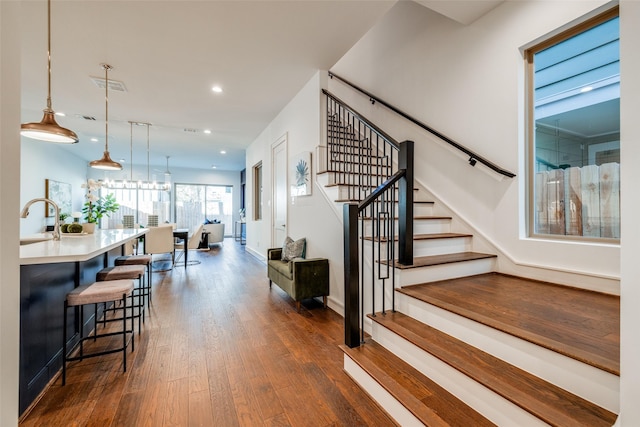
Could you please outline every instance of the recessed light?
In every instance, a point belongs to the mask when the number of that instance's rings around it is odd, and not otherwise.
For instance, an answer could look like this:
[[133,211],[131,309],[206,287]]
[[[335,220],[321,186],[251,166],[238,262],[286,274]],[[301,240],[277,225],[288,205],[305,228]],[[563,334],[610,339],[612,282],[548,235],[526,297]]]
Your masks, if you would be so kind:
[[211,134],[211,130],[207,129],[205,129],[204,132],[206,134]]
[[588,92],[594,89],[593,88],[592,86],[586,86],[582,88],[581,87],[580,92],[583,93]]
[[221,150],[220,153],[221,154],[226,154],[226,151],[225,150]]
[[98,142],[98,139],[96,138],[91,138],[90,141],[93,142]]
[[212,91],[216,93],[222,93],[223,91],[221,87],[217,85],[212,87]]
[[67,115],[63,112],[57,111],[59,112],[55,112],[55,115],[58,116],[64,117]]
[[213,165],[212,168],[213,169],[217,169],[217,166]]

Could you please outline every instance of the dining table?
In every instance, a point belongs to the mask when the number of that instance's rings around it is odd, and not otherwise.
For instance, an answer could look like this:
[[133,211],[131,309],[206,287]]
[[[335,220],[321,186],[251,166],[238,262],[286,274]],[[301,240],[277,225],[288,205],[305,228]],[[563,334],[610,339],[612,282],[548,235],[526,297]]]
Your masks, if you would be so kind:
[[184,246],[184,264],[185,268],[187,267],[188,263],[188,238],[189,230],[186,228],[182,228],[178,229],[174,229],[173,232],[173,236],[176,238],[182,239],[184,243],[183,248]]

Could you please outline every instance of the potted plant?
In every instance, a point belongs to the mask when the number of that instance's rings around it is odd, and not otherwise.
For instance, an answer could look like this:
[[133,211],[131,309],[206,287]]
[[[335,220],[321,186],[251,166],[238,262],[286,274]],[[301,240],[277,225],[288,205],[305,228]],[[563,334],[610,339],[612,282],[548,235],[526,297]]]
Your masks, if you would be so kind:
[[102,185],[101,182],[89,179],[87,183],[83,184],[83,188],[87,188],[86,200],[82,210],[86,224],[83,225],[84,231],[92,233],[96,223],[104,216],[110,216],[110,214],[117,211],[120,207],[113,194],[109,194],[105,197],[101,197],[96,194]]

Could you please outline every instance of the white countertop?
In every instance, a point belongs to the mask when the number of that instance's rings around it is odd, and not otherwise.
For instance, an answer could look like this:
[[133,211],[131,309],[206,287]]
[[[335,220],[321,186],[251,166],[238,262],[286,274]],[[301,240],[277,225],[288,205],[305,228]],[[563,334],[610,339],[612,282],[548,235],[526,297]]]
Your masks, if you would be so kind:
[[[60,241],[47,240],[20,246],[20,265],[27,265],[66,262],[85,261],[119,246],[125,242],[134,239],[147,233],[148,229],[115,229],[101,230],[97,229],[94,234],[76,235],[62,232]],[[26,236],[23,241],[29,240]]]

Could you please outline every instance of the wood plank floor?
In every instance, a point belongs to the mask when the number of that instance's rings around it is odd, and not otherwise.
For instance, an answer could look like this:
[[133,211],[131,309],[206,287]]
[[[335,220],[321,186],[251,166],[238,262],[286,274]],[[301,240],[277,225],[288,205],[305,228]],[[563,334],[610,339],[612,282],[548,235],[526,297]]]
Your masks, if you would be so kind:
[[201,260],[201,264],[175,268],[169,272],[153,274],[153,301],[141,334],[136,336],[135,352],[129,353],[127,373],[122,372],[121,355],[112,355],[71,363],[65,387],[58,378],[20,425],[25,426],[337,426],[393,426],[393,421],[343,372],[343,353],[339,347],[343,339],[343,319],[334,312],[313,301],[304,301],[301,314],[296,313],[293,301],[276,286],[269,290],[265,265],[244,251],[244,246],[227,238],[222,249],[215,247],[209,252],[190,252],[188,258]]

